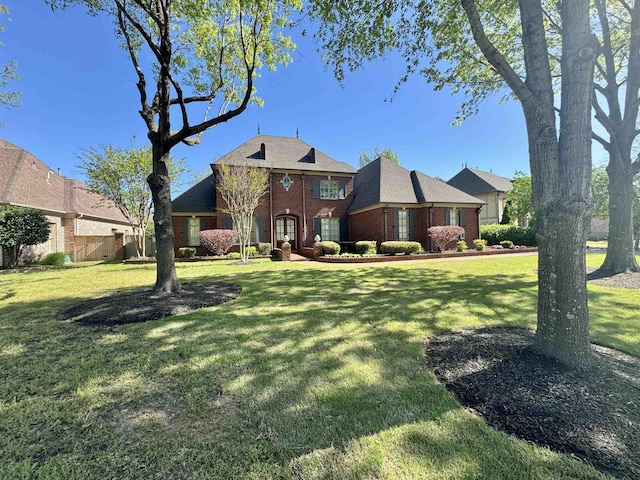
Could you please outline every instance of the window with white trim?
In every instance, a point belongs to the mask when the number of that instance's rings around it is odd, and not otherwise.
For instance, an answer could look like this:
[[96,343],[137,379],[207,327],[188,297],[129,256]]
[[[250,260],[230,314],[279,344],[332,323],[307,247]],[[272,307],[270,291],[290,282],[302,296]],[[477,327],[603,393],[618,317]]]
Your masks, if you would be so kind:
[[187,226],[187,240],[188,246],[200,246],[200,236],[199,236],[201,224],[201,220],[198,218],[189,218]]
[[408,211],[404,210],[397,210],[397,221],[398,241],[409,241],[409,230]]
[[320,180],[320,199],[339,199],[339,181],[324,180]]
[[329,241],[340,241],[340,218],[321,218],[321,236],[322,240]]
[[446,225],[451,226],[458,226],[459,223],[458,218],[458,210],[456,209],[448,209],[446,213]]

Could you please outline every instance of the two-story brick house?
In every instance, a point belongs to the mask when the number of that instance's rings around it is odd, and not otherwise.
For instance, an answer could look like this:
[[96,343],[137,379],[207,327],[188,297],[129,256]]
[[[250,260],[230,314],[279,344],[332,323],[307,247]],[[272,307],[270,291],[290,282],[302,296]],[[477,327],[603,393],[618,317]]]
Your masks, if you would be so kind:
[[197,246],[199,254],[205,254],[203,247],[199,247],[199,231],[203,229],[233,228],[230,216],[222,212],[224,202],[215,187],[215,172],[220,164],[233,165],[243,165],[268,169],[269,173],[268,189],[261,203],[254,213],[253,243],[268,242],[275,246],[281,244],[286,234],[294,250],[311,245],[316,234],[327,240],[345,240],[349,239],[347,209],[352,200],[353,180],[357,170],[346,163],[335,160],[297,138],[258,135],[212,163],[213,174],[173,200],[173,224],[176,235],[176,249],[182,246]]
[[479,237],[478,214],[483,202],[442,182],[416,171],[409,171],[384,158],[378,159],[358,171],[350,165],[333,159],[298,138],[258,135],[212,163],[211,175],[173,200],[173,225],[176,236],[175,248],[195,246],[199,255],[207,254],[205,248],[199,246],[199,232],[204,229],[233,228],[230,216],[224,213],[224,202],[215,188],[216,172],[219,165],[244,165],[269,169],[268,189],[260,205],[254,213],[254,225],[252,243],[267,242],[278,247],[287,234],[293,250],[312,245],[316,234],[324,240],[344,241],[375,240],[379,243],[388,240],[418,240],[428,251],[432,247],[426,230],[432,225],[459,225],[465,227],[465,237],[471,240]]

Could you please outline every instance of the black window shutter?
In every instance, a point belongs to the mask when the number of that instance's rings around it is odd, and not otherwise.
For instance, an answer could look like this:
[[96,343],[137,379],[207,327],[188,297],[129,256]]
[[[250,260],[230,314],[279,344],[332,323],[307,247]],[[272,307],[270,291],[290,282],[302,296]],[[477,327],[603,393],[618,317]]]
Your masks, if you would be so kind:
[[399,221],[399,215],[398,210],[394,210],[394,223],[393,228],[394,236],[394,240],[399,240],[399,231],[398,227]]
[[313,179],[312,182],[312,198],[316,199],[320,198],[320,180],[318,179]]
[[413,210],[409,210],[409,229],[408,234],[409,240],[414,239],[416,238],[415,231],[415,226],[416,212]]
[[258,242],[264,242],[265,240],[265,219],[263,218],[256,218],[257,232],[258,238]]
[[233,229],[233,222],[231,217],[224,217],[223,220],[223,228],[226,229],[230,230]]
[[318,235],[322,236],[321,227],[321,218],[314,218],[313,223],[314,235],[312,236]]
[[339,181],[338,186],[339,184],[339,189],[338,198],[341,199],[345,199],[346,197],[346,186],[347,182],[343,181]]
[[465,225],[465,221],[464,210],[460,209],[462,210],[459,210],[459,226],[464,227]]
[[188,218],[183,218],[182,221],[182,245],[184,246],[188,246],[189,242],[188,233]]
[[340,240],[342,241],[346,241],[349,239],[348,226],[348,218],[340,218]]
[[445,220],[445,225],[451,225],[451,210],[447,209],[446,211]]

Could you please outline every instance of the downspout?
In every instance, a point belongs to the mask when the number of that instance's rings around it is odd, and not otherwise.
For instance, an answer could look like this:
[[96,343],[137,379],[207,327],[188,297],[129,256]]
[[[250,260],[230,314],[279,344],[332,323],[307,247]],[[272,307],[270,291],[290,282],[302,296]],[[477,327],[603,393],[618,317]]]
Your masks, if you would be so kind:
[[273,173],[272,169],[269,169],[269,202],[270,224],[270,241],[272,245],[272,248],[276,248],[276,243],[274,240],[274,229],[273,206]]
[[307,228],[306,205],[306,196],[305,179],[305,175],[303,174],[301,175],[302,183],[302,207],[303,225],[302,230],[303,228],[303,233],[302,244],[306,246],[307,242]]

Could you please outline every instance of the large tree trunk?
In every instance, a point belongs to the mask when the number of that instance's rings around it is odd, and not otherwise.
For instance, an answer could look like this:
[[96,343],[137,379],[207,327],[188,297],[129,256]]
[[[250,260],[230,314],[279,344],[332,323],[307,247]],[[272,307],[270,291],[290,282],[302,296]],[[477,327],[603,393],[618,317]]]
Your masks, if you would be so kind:
[[[590,189],[591,173],[591,102],[594,61],[597,54],[589,28],[589,0],[564,0],[561,7],[563,37],[562,54],[562,85],[559,135],[556,142],[556,131],[549,105],[530,100],[522,103],[527,123],[535,207],[538,221],[539,273],[538,318],[534,349],[540,353],[557,359],[566,364],[580,367],[588,365],[591,360],[586,282],[585,245],[590,220],[594,207]],[[545,68],[542,58],[530,57],[528,69]],[[521,1],[521,7],[530,1]],[[537,90],[535,85],[531,85],[533,92]]]
[[627,271],[640,272],[640,267],[635,259],[634,250],[633,225],[633,204],[635,195],[630,155],[626,158],[622,158],[624,154],[616,147],[616,143],[612,141],[612,147],[610,151],[610,158],[607,170],[609,181],[608,189],[609,197],[609,228],[607,253],[603,265],[599,268],[598,273],[612,275]]
[[154,291],[168,294],[180,291],[180,286],[177,276],[175,267],[174,240],[175,236],[172,223],[172,208],[170,186],[170,179],[166,165],[169,157],[168,149],[165,153],[154,144],[153,155],[154,172],[148,177],[148,181],[152,195],[154,207],[154,219],[157,253],[157,273]]

